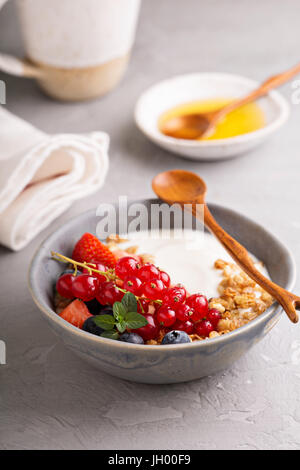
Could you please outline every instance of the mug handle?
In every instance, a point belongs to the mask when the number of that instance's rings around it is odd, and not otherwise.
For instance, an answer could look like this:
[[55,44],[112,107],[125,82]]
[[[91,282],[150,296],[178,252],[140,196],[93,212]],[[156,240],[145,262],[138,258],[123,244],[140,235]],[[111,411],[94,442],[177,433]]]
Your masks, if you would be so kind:
[[[2,71],[12,75],[25,77],[32,78],[40,78],[42,75],[42,70],[28,62],[28,61],[17,58],[11,55],[0,53],[0,71]],[[9,0],[0,0],[0,10],[2,6]]]

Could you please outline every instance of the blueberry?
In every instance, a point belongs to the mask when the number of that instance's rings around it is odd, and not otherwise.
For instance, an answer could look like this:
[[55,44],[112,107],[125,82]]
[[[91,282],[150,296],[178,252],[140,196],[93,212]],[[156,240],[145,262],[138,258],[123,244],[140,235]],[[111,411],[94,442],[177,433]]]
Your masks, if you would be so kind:
[[60,277],[65,274],[72,273],[74,273],[74,269],[69,268],[71,269],[66,269],[61,273],[60,274],[58,277]]
[[191,340],[189,336],[186,332],[177,330],[173,330],[169,332],[164,336],[164,337],[161,344],[165,345],[168,344],[174,344],[187,343],[191,342]]
[[[70,268],[69,268],[67,269],[66,269],[58,275],[57,279],[58,279],[65,274],[74,274],[74,269]],[[78,269],[76,277],[77,276],[79,275],[82,274],[81,271],[80,272]]]
[[91,333],[95,335],[100,336],[104,331],[101,327],[97,326],[95,322],[94,321],[94,317],[89,317],[84,323],[82,329],[87,332]]
[[120,336],[119,340],[124,342],[138,344],[144,344],[144,341],[141,336],[135,333],[130,332],[132,333],[125,332]]
[[105,307],[96,300],[98,299],[94,299],[90,301],[86,301],[85,303],[88,308],[89,312],[93,315],[99,315]]
[[113,308],[111,306],[107,305],[103,307],[102,308],[102,309],[99,314],[102,315],[112,315],[113,317]]

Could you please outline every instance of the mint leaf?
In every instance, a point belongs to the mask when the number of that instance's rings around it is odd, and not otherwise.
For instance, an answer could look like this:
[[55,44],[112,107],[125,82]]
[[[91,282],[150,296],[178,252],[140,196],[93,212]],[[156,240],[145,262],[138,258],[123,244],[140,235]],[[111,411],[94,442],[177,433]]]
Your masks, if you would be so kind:
[[125,319],[126,327],[130,329],[135,329],[140,328],[147,325],[149,323],[148,322],[144,316],[136,312],[128,312],[125,316],[124,321]]
[[116,320],[119,321],[123,319],[126,313],[126,309],[122,303],[120,302],[115,302],[113,305],[113,313]]
[[126,312],[137,312],[137,301],[135,295],[132,293],[129,292],[125,294],[122,299],[122,304],[126,310]]
[[95,324],[105,330],[111,330],[113,329],[115,324],[115,320],[113,316],[109,315],[98,315],[94,317],[94,320]]
[[126,322],[123,320],[121,321],[117,323],[116,322],[116,327],[119,332],[122,333],[126,330],[126,326],[127,326]]
[[117,331],[113,330],[109,330],[111,331],[106,331],[101,334],[101,337],[103,337],[115,340],[119,339],[119,335]]

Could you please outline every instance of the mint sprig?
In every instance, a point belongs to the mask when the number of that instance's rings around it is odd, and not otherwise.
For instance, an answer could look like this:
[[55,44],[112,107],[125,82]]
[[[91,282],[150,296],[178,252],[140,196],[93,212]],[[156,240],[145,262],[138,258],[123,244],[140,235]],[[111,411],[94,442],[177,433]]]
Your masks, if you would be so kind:
[[126,293],[123,297],[121,302],[123,306],[126,310],[126,312],[137,312],[137,301],[135,296],[131,293]]
[[110,330],[114,328],[115,322],[115,318],[110,315],[100,315],[94,317],[94,321],[98,327],[99,326],[105,330]]
[[119,333],[122,333],[127,329],[137,329],[149,324],[145,317],[137,312],[137,300],[133,293],[128,292],[123,297],[121,302],[115,302],[113,305],[113,316],[109,315],[98,315],[94,317],[94,323],[105,331],[100,336],[113,339],[119,339]]
[[144,316],[138,313],[134,312],[127,312],[124,319],[126,324],[127,328],[132,329],[136,329],[146,325],[148,323]]
[[108,330],[110,331],[106,331],[101,334],[101,336],[106,338],[111,339],[118,340],[119,338],[119,333],[117,331],[113,330]]
[[117,301],[113,305],[113,312],[114,318],[118,321],[119,319],[123,319],[127,311],[127,309],[122,303]]

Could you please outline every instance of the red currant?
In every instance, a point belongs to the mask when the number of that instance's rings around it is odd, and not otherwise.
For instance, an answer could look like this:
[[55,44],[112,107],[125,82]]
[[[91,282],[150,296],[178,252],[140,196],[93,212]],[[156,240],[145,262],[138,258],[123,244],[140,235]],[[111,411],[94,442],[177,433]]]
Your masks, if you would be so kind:
[[139,267],[139,265],[136,259],[132,257],[127,256],[119,259],[116,264],[115,269],[116,274],[119,278],[123,279],[129,276],[130,275],[135,275]]
[[56,287],[57,292],[63,297],[68,298],[74,298],[74,295],[72,289],[73,282],[76,278],[73,274],[69,273],[63,275],[57,280]]
[[207,298],[203,295],[198,294],[194,294],[194,295],[189,296],[186,300],[187,305],[194,309],[194,313],[191,317],[191,318],[194,322],[197,321],[201,320],[208,315],[208,303]]
[[186,297],[186,291],[184,287],[178,286],[176,286],[166,290],[164,294],[162,299],[164,304],[170,307],[175,307],[179,304],[184,302]]
[[173,325],[175,323],[176,319],[176,314],[174,310],[168,307],[163,305],[158,309],[157,314],[157,319],[158,323],[162,326],[169,327]]
[[73,295],[78,298],[84,301],[89,301],[95,298],[98,291],[99,285],[99,280],[95,277],[91,275],[87,274],[82,274],[73,280],[72,289]]
[[113,305],[115,301],[119,301],[123,298],[123,293],[116,287],[114,283],[110,281],[110,282],[101,283],[96,297],[99,302],[103,305],[107,305],[108,304]]
[[[94,260],[92,260],[91,263],[95,265],[93,268],[99,270],[97,271],[107,272],[108,268],[105,265]],[[92,275],[98,279],[100,283],[101,282],[106,282],[107,280],[105,276],[101,274],[93,272],[92,271]],[[86,268],[82,270],[84,274],[89,274],[88,268],[87,270]]]
[[100,304],[105,305],[104,290],[108,281],[104,283],[100,283],[99,286],[98,292],[96,296],[96,298]]
[[208,337],[210,333],[210,332],[214,331],[214,328],[210,321],[206,320],[203,320],[195,324],[195,329],[196,333],[200,336]]
[[160,271],[160,277],[159,277],[162,281],[164,284],[166,288],[169,288],[170,287],[170,283],[171,283],[170,277],[166,272],[162,271]]
[[175,324],[174,324],[172,328],[175,330],[185,331],[188,334],[192,334],[194,330],[194,324],[189,320],[185,321],[181,321],[177,320]]
[[147,282],[155,279],[159,279],[160,277],[160,273],[157,267],[152,264],[148,263],[150,264],[146,264],[139,269],[138,276],[142,281],[143,282]]
[[134,330],[134,332],[140,335],[144,340],[145,341],[153,339],[157,337],[159,330],[159,329],[155,320],[154,316],[149,314],[145,314],[144,316],[148,322],[148,324],[140,328]]
[[162,281],[158,279],[155,279],[144,283],[142,287],[142,291],[145,297],[151,300],[160,300],[162,297],[165,287]]
[[209,309],[209,311],[207,315],[207,320],[211,322],[215,329],[217,327],[218,323],[221,318],[221,316],[220,312],[216,309]]
[[138,278],[132,275],[130,276],[129,276],[124,279],[123,288],[128,291],[140,297],[142,285],[142,281]]
[[137,303],[137,311],[140,313],[145,314],[149,312],[149,302],[144,299],[140,298]]
[[176,315],[177,319],[183,322],[190,320],[194,313],[194,309],[190,307],[186,304],[179,304],[177,308],[176,309]]

